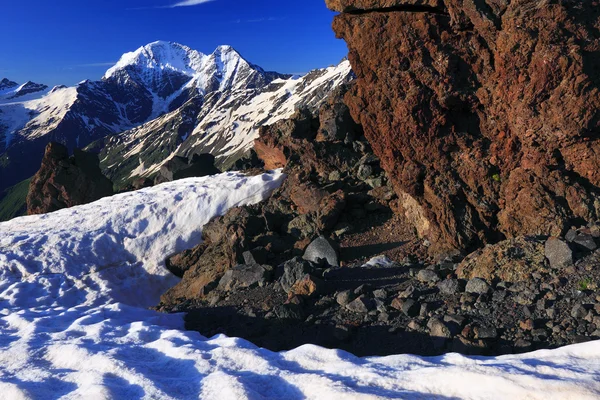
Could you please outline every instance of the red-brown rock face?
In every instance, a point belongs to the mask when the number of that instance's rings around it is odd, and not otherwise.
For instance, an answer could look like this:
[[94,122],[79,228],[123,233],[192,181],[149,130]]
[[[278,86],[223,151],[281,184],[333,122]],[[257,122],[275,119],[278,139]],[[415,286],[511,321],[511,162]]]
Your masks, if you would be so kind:
[[441,7],[430,7],[424,1],[417,9],[413,0],[402,1],[328,0],[329,7],[345,12],[334,19],[334,31],[348,43],[350,60],[358,78],[356,88],[346,95],[346,101],[388,173],[403,204],[403,211],[421,234],[432,242],[432,252],[437,253],[454,248],[469,249],[507,237],[535,234],[557,234],[570,224],[596,219],[600,216],[600,2],[593,0],[444,0]]
[[27,211],[28,215],[48,213],[61,209],[92,202],[113,194],[113,186],[111,181],[102,175],[99,166],[99,161],[96,155],[79,150],[75,150],[74,156],[69,157],[67,148],[60,144],[51,142],[47,145],[40,169],[31,180],[27,200]]

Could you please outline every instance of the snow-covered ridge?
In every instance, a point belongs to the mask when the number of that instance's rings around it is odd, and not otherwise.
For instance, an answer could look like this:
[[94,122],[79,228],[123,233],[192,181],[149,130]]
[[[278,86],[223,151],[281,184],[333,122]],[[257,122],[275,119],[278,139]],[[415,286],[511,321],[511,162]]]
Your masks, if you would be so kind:
[[141,47],[133,52],[125,53],[118,62],[105,73],[104,79],[109,79],[120,71],[129,67],[135,66],[148,69],[168,69],[192,76],[200,71],[200,67],[207,56],[186,46],[175,43],[161,41],[157,41]]
[[[224,92],[217,92],[205,97],[201,109],[195,113],[193,125],[179,141],[175,142],[173,131],[179,131],[179,126],[191,124],[183,110],[190,109],[188,105],[145,124],[107,139],[101,155],[102,164],[106,174],[117,180],[139,176],[150,176],[158,171],[163,164],[176,154],[189,157],[196,153],[210,153],[216,156],[219,164],[226,165],[230,160],[234,160],[252,148],[261,126],[272,124],[283,119],[290,118],[299,107],[306,107],[314,111],[318,108],[332,91],[354,78],[349,61],[343,61],[339,65],[313,71],[300,78],[275,79],[269,85],[255,89],[228,90]],[[152,164],[144,160],[153,160]],[[139,161],[133,163],[132,158]]]
[[252,177],[230,174],[183,180],[104,199],[94,203],[40,216],[25,217],[0,225],[0,398],[13,400],[58,398],[65,399],[290,399],[508,399],[573,400],[596,399],[600,397],[600,342],[591,342],[555,350],[492,358],[463,356],[456,354],[425,358],[408,355],[359,358],[345,352],[307,345],[291,351],[277,353],[259,348],[244,340],[222,336],[206,338],[195,332],[185,332],[182,314],[161,314],[138,306],[155,300],[162,288],[175,280],[162,265],[162,260],[173,252],[198,243],[202,226],[211,216],[223,213],[232,206],[260,201],[282,182],[281,172]]
[[213,53],[209,55],[204,54],[178,43],[162,41],[156,41],[122,56],[118,63],[107,71],[103,78],[105,80],[125,81],[129,79],[140,82],[147,88],[152,88],[154,93],[160,98],[173,100],[180,92],[188,90],[196,90],[202,95],[216,90],[239,89],[251,86],[260,86],[269,82],[262,69],[249,63],[232,46],[224,45],[217,47]]

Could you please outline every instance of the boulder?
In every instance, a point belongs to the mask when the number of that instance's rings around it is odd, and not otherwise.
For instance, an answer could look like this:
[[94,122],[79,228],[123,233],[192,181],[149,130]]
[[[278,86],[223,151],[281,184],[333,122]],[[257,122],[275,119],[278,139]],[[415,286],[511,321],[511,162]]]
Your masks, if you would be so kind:
[[487,282],[486,283],[483,279],[477,278],[473,278],[467,282],[465,290],[467,293],[478,294],[480,295],[489,293],[491,289]]
[[544,247],[544,241],[536,237],[519,237],[502,241],[496,244],[487,246],[468,255],[459,265],[456,272],[458,277],[464,279],[470,279],[476,277],[483,278],[489,281],[497,279],[507,282],[518,282],[529,278],[532,272],[549,272],[545,262]]
[[263,286],[270,279],[273,269],[272,267],[254,264],[252,265],[239,265],[225,272],[218,285],[218,289],[224,291],[234,291],[239,289],[250,288],[257,286]]
[[346,308],[351,311],[357,313],[365,314],[375,309],[376,307],[375,302],[364,295],[362,295],[357,298],[351,302],[346,305]]
[[338,253],[336,249],[336,245],[324,236],[321,236],[316,239],[307,247],[303,256],[304,259],[318,264],[321,260],[325,260],[331,266],[335,267],[339,266],[339,262]]
[[568,244],[560,239],[552,237],[546,241],[545,246],[545,256],[548,260],[550,264],[551,268],[556,269],[567,267],[573,264],[573,253],[571,249]]
[[296,281],[290,289],[289,296],[295,296],[293,295],[310,297],[319,294],[323,291],[323,282],[319,279],[309,274],[305,274],[301,279]]
[[99,165],[98,155],[75,149],[73,156],[69,157],[67,148],[60,144],[52,142],[47,145],[40,169],[31,180],[27,197],[27,211],[28,215],[49,213],[61,209],[89,203],[113,194],[113,186],[111,181],[102,175]]
[[445,295],[454,295],[461,292],[462,291],[464,287],[461,283],[461,282],[455,279],[447,279],[437,284],[437,286],[441,293]]
[[420,236],[430,241],[429,253],[437,255],[456,249],[469,251],[503,239],[529,235],[559,235],[575,221],[594,221],[600,217],[600,82],[600,38],[597,34],[600,18],[598,0],[575,2],[551,0],[494,1],[470,0],[327,0],[327,6],[343,14],[334,17],[333,31],[348,44],[350,61],[357,77],[356,85],[344,97],[354,119],[362,125],[366,136],[399,197],[398,209],[416,229]]
[[440,281],[440,279],[439,275],[435,271],[427,269],[424,269],[419,271],[416,277],[420,282],[429,283],[436,283]]
[[313,268],[310,262],[301,259],[297,257],[288,261],[283,264],[283,274],[279,281],[283,290],[287,293],[289,293],[294,284],[301,279],[307,274],[309,274],[312,272]]

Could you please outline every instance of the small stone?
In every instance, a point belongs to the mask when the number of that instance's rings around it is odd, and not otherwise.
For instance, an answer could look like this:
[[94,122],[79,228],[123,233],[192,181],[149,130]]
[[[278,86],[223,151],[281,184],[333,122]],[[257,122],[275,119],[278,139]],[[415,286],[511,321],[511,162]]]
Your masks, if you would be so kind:
[[427,303],[423,303],[420,308],[419,315],[421,317],[426,317],[428,314],[430,310],[430,305]]
[[275,307],[274,311],[278,319],[303,319],[303,315],[302,312],[301,307],[295,304],[286,304]]
[[475,339],[495,339],[497,336],[497,332],[496,328],[492,327],[484,327],[476,326],[473,331],[475,335]]
[[303,278],[307,273],[311,273],[313,269],[311,264],[307,261],[303,260],[297,257],[284,263],[284,272],[282,276],[279,281],[284,291],[288,293],[293,285],[299,280]]
[[397,298],[392,301],[391,306],[396,309],[400,311],[406,315],[410,317],[414,317],[418,315],[420,311],[420,305],[415,301],[411,299],[406,299],[402,300],[402,299]]
[[370,285],[366,284],[362,284],[354,290],[354,294],[358,296],[365,294],[367,294],[371,292],[372,288]]
[[259,247],[243,253],[244,264],[249,265],[264,265],[267,261],[267,252],[264,247]]
[[591,235],[587,234],[579,234],[572,242],[586,249],[587,250],[592,251],[596,250],[598,246],[597,245],[594,239]]
[[567,233],[565,236],[565,239],[569,242],[573,242],[577,236],[577,232],[575,229],[571,228]]
[[440,281],[440,278],[438,274],[434,271],[427,269],[423,269],[417,274],[417,278],[420,282],[429,283],[435,283]]
[[373,173],[373,167],[370,167],[372,166],[366,164],[362,164],[359,168],[357,174],[357,178],[363,181],[369,178]]
[[548,335],[545,329],[541,328],[539,329],[535,329],[531,331],[532,336],[537,338],[540,339],[544,339],[548,337]]
[[335,170],[330,173],[328,178],[329,178],[330,181],[338,181],[342,179],[342,176],[340,171],[339,170]]
[[317,263],[322,259],[325,259],[329,265],[335,267],[339,266],[339,261],[338,254],[334,247],[334,244],[325,237],[321,236],[316,239],[307,247],[303,256],[303,259]]
[[304,277],[297,281],[291,288],[289,292],[290,296],[296,295],[301,296],[306,296],[308,297],[322,293],[323,283],[320,279],[314,277],[307,273]]
[[381,312],[378,316],[378,321],[383,322],[388,322],[389,320],[389,314],[385,312]]
[[347,309],[353,312],[358,313],[365,314],[374,309],[375,306],[372,300],[367,298],[366,296],[362,295],[345,306]]
[[573,264],[573,254],[568,244],[561,240],[555,237],[551,237],[546,241],[545,246],[545,255],[553,269],[558,269],[568,267]]
[[344,306],[345,306],[355,299],[355,297],[352,290],[346,290],[345,291],[339,292],[336,296],[336,301],[339,305]]
[[251,288],[265,283],[271,275],[272,267],[268,266],[263,266],[254,264],[256,265],[239,265],[225,272],[218,285],[219,290],[226,291],[230,291],[245,288]]
[[526,351],[530,349],[532,345],[532,343],[526,340],[522,339],[518,339],[517,342],[516,340],[513,347],[516,348],[514,349],[520,352],[522,351]]
[[398,298],[403,299],[409,298],[413,296],[415,294],[415,290],[414,286],[411,285],[398,294]]
[[462,328],[466,320],[466,318],[462,316],[458,315],[450,314],[444,316],[444,321],[451,324],[455,324],[461,327]]
[[455,279],[446,279],[438,284],[437,286],[441,293],[445,295],[454,295],[459,293],[462,291],[462,287],[461,282]]
[[384,289],[380,289],[373,291],[373,296],[378,299],[386,299],[388,295],[387,291]]
[[576,304],[572,309],[571,312],[571,316],[574,318],[578,319],[582,319],[587,316],[588,312],[584,305],[580,304]]
[[444,323],[437,318],[433,317],[428,321],[427,326],[430,332],[430,335],[434,337],[439,337],[448,338],[452,337],[451,331]]
[[520,321],[519,325],[521,329],[528,331],[532,331],[534,328],[534,322],[532,319],[528,319],[524,321]]
[[421,329],[421,325],[415,320],[411,320],[408,325],[408,328],[414,331],[422,330]]
[[470,280],[469,280],[466,286],[466,292],[470,293],[481,294],[479,295],[486,294],[490,291],[491,287],[482,279],[478,278],[474,278]]

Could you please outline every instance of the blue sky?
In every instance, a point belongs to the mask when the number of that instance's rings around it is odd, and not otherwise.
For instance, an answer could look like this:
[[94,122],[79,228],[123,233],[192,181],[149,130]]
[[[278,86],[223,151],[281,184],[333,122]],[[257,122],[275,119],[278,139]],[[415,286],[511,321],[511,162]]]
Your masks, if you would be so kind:
[[[50,85],[63,84],[72,85],[84,79],[99,79],[110,65],[118,60],[121,54],[157,40],[175,41],[205,53],[210,53],[220,44],[231,44],[248,60],[266,69],[287,73],[297,73],[337,63],[347,54],[345,42],[336,39],[331,29],[331,22],[334,14],[326,9],[324,0],[216,0],[210,1],[196,0],[11,0],[3,2],[0,29],[0,77],[7,77],[20,83],[30,80]],[[186,3],[201,3],[193,6]]]

